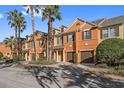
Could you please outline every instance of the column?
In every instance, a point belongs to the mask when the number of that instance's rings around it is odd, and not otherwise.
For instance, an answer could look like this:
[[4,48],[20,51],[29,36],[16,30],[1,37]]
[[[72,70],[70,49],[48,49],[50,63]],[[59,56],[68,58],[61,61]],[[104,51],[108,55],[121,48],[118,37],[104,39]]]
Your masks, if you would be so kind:
[[65,54],[63,49],[63,62],[65,62]]
[[25,59],[27,62],[27,53],[25,53]]
[[58,49],[56,52],[57,60],[58,63]]
[[96,50],[94,50],[93,53],[93,61],[96,62]]

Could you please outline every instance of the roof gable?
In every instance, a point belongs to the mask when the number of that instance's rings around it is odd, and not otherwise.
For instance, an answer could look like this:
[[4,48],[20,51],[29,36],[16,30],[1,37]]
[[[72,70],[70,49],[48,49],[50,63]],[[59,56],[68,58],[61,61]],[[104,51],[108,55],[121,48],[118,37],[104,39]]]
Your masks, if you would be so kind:
[[91,22],[96,24],[97,25],[98,25],[102,27],[105,27],[115,25],[124,23],[124,15],[120,16],[119,16],[107,19],[103,18],[104,19],[100,19],[93,21]]
[[81,19],[77,18],[66,30],[66,32],[71,32],[75,30],[76,30],[78,23],[80,26],[81,29],[85,24],[88,24],[92,26],[97,26],[93,23],[91,23]]

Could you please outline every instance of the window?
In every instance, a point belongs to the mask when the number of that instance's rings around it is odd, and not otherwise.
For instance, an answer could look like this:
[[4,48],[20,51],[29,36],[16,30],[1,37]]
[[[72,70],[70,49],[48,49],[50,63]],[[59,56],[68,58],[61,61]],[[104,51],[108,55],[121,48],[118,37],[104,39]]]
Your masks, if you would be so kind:
[[32,48],[34,48],[34,42],[32,40]]
[[110,37],[112,38],[116,36],[116,28],[111,28],[110,31]]
[[74,40],[74,34],[70,33],[72,34],[68,34],[68,42],[73,42]]
[[118,35],[117,31],[118,33],[117,28],[118,27],[107,27],[109,28],[105,28],[102,30],[102,34],[101,34],[103,39],[108,38],[114,38]]
[[91,31],[89,29],[88,31],[84,31],[83,34],[83,38],[84,40],[91,39]]
[[103,36],[104,38],[108,38],[109,35],[108,30],[103,30]]
[[39,45],[42,46],[43,44],[43,40],[39,40]]
[[62,36],[59,36],[57,39],[57,43],[58,45],[62,45]]

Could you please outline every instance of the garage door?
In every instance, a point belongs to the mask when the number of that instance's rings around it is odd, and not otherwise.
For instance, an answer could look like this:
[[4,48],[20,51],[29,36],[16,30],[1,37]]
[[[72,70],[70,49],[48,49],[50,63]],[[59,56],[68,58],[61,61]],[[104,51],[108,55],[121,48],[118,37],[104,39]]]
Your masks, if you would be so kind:
[[69,62],[76,63],[76,53],[74,52],[70,52],[68,53],[67,54],[67,61]]
[[81,54],[81,62],[93,62],[93,51],[82,51]]

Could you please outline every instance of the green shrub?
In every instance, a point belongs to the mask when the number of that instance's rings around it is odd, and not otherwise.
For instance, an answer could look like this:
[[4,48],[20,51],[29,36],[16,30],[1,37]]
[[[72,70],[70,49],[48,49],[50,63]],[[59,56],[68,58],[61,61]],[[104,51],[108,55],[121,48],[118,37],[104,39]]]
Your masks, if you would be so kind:
[[101,42],[98,46],[96,51],[96,55],[97,61],[99,61],[108,64],[106,65],[110,65],[110,66],[118,64],[120,60],[124,58],[124,40],[120,39],[112,38],[111,39],[107,39]]
[[0,60],[4,59],[3,58],[3,54],[4,53],[0,52]]
[[24,61],[24,57],[22,55],[16,56],[18,55],[14,55],[13,58],[13,59],[15,62],[20,61]]

